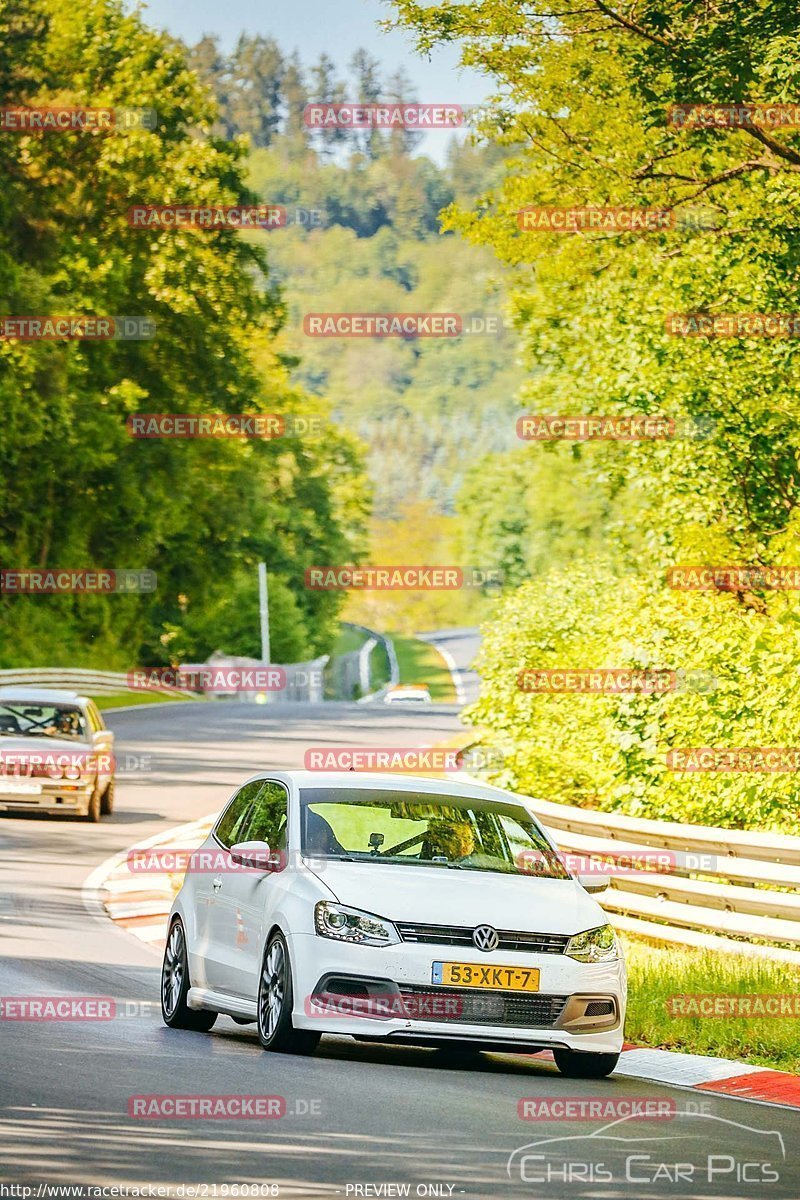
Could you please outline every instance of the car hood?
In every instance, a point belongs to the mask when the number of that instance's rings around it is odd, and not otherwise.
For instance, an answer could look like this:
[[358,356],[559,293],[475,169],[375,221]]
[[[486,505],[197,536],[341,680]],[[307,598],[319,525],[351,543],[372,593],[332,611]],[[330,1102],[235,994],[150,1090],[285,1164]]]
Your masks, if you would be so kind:
[[312,869],[334,894],[340,903],[367,911],[393,921],[468,926],[489,924],[498,929],[571,934],[605,923],[606,918],[597,902],[574,880],[541,879],[530,876],[508,876],[491,872],[461,871],[444,868],[315,860]]
[[0,741],[0,758],[6,755],[15,755],[33,753],[39,753],[43,756],[70,753],[74,754],[81,753],[88,755],[93,753],[93,746],[89,743],[53,737],[1,736]]

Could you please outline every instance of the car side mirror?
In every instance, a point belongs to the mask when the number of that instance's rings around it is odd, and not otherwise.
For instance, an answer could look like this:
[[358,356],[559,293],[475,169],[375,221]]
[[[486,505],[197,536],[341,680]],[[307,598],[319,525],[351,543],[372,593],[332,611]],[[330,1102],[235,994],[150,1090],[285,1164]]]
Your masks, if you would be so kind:
[[232,861],[241,865],[265,871],[269,871],[275,868],[275,859],[267,842],[255,840],[235,844],[230,850],[230,856]]
[[577,880],[587,893],[595,894],[604,892],[609,886],[610,881],[608,876],[593,875],[578,875]]

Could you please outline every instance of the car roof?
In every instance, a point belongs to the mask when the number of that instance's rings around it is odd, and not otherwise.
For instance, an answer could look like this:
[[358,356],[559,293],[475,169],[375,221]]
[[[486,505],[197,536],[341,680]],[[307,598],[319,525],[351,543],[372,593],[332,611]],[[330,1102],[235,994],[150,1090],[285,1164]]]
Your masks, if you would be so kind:
[[262,771],[250,776],[251,780],[262,778],[280,780],[300,788],[321,788],[383,789],[399,791],[427,792],[458,797],[477,797],[518,803],[525,808],[525,798],[487,784],[469,780],[463,782],[429,776],[416,776],[403,773],[355,771],[315,771],[299,769],[293,770]]
[[74,691],[26,687],[25,686],[0,688],[0,702],[7,701],[26,701],[34,703],[70,703],[84,704],[88,703],[88,698],[80,695]]

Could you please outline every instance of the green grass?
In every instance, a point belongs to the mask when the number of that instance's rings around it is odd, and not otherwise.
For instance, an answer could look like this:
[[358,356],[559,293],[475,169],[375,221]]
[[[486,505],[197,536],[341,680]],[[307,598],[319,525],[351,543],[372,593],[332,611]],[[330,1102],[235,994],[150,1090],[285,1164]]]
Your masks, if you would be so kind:
[[788,964],[683,946],[658,946],[637,938],[623,937],[629,976],[629,998],[625,1032],[626,1040],[652,1047],[728,1058],[800,1074],[800,1042],[797,1016],[751,1017],[711,1016],[672,1016],[667,1005],[670,997],[708,995],[800,996],[800,970]]
[[159,702],[198,699],[194,694],[188,693],[178,696],[153,692],[138,691],[124,692],[91,697],[100,710],[133,705]]
[[335,642],[331,651],[331,657],[339,657],[345,654],[359,651],[364,643],[368,640],[366,636],[357,630],[343,626],[341,626]]
[[457,698],[451,675],[446,663],[439,652],[433,645],[414,638],[396,635],[389,635],[394,643],[398,661],[401,684],[422,684],[428,686],[433,700],[446,703],[455,703]]

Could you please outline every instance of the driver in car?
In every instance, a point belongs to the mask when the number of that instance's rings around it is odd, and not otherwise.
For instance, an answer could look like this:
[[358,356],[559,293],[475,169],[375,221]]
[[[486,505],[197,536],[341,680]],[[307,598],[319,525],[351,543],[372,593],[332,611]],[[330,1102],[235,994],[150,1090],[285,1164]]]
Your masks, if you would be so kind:
[[58,710],[55,714],[53,720],[45,727],[44,731],[47,736],[61,736],[71,738],[79,738],[82,734],[82,723],[79,713],[75,710]]
[[450,862],[456,862],[479,868],[497,869],[503,863],[496,856],[482,852],[476,839],[475,827],[468,821],[449,821],[431,820],[420,853],[420,858],[430,860],[437,857],[444,857]]
[[444,857],[451,861],[459,861],[468,857],[475,851],[475,838],[472,826],[468,821],[460,822],[431,820],[420,853],[421,859],[431,859],[437,857]]

